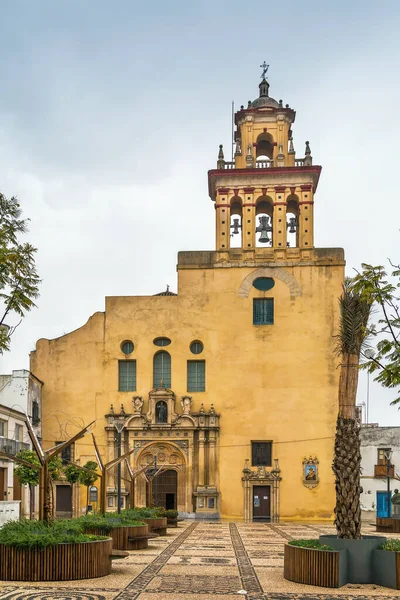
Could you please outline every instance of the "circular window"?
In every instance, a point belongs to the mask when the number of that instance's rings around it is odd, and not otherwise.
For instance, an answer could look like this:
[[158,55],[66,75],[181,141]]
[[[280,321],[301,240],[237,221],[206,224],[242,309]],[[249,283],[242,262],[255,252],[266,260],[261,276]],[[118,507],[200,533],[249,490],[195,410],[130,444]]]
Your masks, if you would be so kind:
[[167,346],[171,344],[171,340],[169,338],[165,337],[154,338],[153,342],[155,345],[163,347]]
[[127,355],[132,353],[134,349],[134,345],[132,341],[128,340],[125,340],[121,345],[121,349],[124,354]]
[[273,288],[275,284],[274,279],[265,277],[261,277],[256,279],[253,281],[253,287],[260,291],[267,291]]
[[199,354],[203,351],[204,347],[201,341],[193,341],[190,345],[190,351],[194,354]]

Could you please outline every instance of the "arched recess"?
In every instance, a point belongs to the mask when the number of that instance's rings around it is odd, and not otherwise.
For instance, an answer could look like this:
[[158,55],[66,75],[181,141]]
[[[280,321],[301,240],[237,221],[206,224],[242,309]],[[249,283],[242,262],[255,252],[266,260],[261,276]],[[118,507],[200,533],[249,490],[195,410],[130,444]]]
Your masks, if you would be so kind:
[[[165,444],[162,440],[155,442],[151,442],[142,447],[134,458],[133,468],[136,469],[148,465],[151,469],[154,464],[154,456],[156,456],[157,467],[161,468],[161,472],[170,471],[176,472],[176,485],[177,491],[174,501],[177,510],[189,512],[192,501],[192,492],[191,469],[187,469],[188,463],[188,458],[179,446],[169,442]],[[149,493],[154,493],[144,475],[138,477],[135,481],[135,506],[145,506],[149,498]]]
[[257,138],[256,145],[256,159],[261,160],[272,160],[273,158],[274,141],[272,135],[266,132],[262,132]]
[[273,244],[273,215],[274,207],[272,198],[263,194],[256,201],[255,220],[256,242],[256,247],[271,247]]
[[243,233],[242,229],[243,219],[242,198],[238,196],[234,196],[231,200],[230,205],[230,248],[241,248],[242,246]]
[[286,217],[287,237],[287,243],[288,247],[298,247],[299,245],[299,199],[297,195],[291,194],[287,199]]
[[296,279],[287,270],[280,268],[263,267],[255,270],[244,278],[238,290],[238,296],[242,298],[246,298],[249,296],[252,286],[254,280],[260,277],[268,277],[282,281],[288,286],[291,299],[295,298],[302,295],[302,291],[300,285]]

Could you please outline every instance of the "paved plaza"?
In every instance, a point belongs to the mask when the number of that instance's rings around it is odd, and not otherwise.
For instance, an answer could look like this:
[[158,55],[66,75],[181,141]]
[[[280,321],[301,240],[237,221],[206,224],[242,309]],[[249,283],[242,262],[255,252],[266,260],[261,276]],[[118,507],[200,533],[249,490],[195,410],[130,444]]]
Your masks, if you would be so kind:
[[[354,599],[362,600],[366,598],[377,597],[381,600],[400,598],[400,591],[392,590],[373,585],[348,585],[337,590],[294,584],[283,579],[283,549],[286,541],[295,538],[315,538],[322,533],[334,533],[333,527],[322,524],[267,524],[184,522],[176,529],[168,529],[168,536],[152,540],[148,549],[130,553],[129,558],[113,562],[113,574],[103,578],[79,581],[41,584],[33,584],[0,582],[0,600],[187,600],[236,600],[243,597],[252,600],[279,600]],[[373,533],[374,529],[368,526],[363,529],[364,534]]]

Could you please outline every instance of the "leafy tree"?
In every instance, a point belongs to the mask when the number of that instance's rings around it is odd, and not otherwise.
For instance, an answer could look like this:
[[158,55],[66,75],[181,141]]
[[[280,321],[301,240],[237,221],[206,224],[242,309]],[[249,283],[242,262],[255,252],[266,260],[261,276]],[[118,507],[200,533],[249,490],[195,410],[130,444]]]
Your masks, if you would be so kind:
[[82,466],[88,471],[81,470],[79,475],[79,479],[81,484],[87,486],[87,501],[86,503],[88,507],[89,501],[89,490],[91,486],[95,483],[99,476],[96,472],[97,467],[97,463],[94,461],[89,461]]
[[359,428],[356,418],[356,398],[358,382],[360,355],[364,346],[369,333],[368,324],[371,311],[371,301],[362,297],[355,288],[353,280],[347,278],[344,283],[342,295],[339,300],[340,308],[340,321],[339,332],[336,338],[336,349],[340,359],[339,400],[339,409],[336,428],[333,468],[335,476],[336,501],[335,514],[335,522],[338,538],[357,539],[361,537],[361,516],[360,499],[361,487],[360,482],[361,448]]
[[19,236],[27,232],[28,219],[21,219],[22,212],[19,204],[15,196],[8,199],[0,192],[0,322],[0,355],[10,349],[10,338],[18,325],[11,327],[5,327],[5,318],[11,314],[19,315],[21,319],[35,306],[34,301],[39,295],[38,291],[40,280],[35,268],[35,254],[37,250],[27,242],[23,243],[19,242]]
[[[34,519],[34,509],[35,511],[34,502],[35,499],[34,494],[34,489],[39,483],[39,471],[21,464],[16,464],[14,467],[14,474],[18,479],[21,485],[28,485],[30,492],[30,519]],[[16,458],[22,459],[30,463],[40,466],[40,462],[35,452],[31,450],[21,450],[16,454]]]
[[[33,519],[35,510],[34,503],[34,498],[35,496],[34,489],[39,483],[40,475],[39,470],[20,464],[15,464],[14,473],[17,477],[21,485],[28,485],[30,490],[30,518]],[[48,468],[48,480],[46,488],[46,502],[47,510],[51,512],[50,508],[54,503],[52,482],[58,479],[60,475],[62,464],[61,460],[56,456],[49,461]],[[22,450],[16,454],[16,458],[20,458],[29,463],[40,466],[40,462],[35,452],[31,450]]]
[[387,388],[396,389],[396,398],[390,403],[394,405],[400,403],[400,265],[391,264],[391,271],[389,275],[383,266],[374,266],[363,263],[361,272],[354,278],[355,288],[361,297],[372,303],[378,309],[379,317],[377,325],[373,328],[372,333],[375,339],[375,353],[364,353],[365,362],[363,366],[371,373],[375,373],[375,380]]
[[81,470],[75,465],[71,463],[64,468],[64,475],[65,475],[68,482],[72,485],[76,483],[80,480],[80,476]]

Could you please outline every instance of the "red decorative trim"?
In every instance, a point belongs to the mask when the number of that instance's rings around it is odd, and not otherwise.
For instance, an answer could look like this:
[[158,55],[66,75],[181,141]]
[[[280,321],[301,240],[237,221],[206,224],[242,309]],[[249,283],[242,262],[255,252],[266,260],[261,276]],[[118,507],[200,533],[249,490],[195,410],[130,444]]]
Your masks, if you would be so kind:
[[268,188],[262,188],[262,195],[267,195],[267,192]]
[[312,185],[310,184],[306,184],[304,185],[300,185],[300,189],[303,191],[311,191],[312,189]]
[[265,126],[263,129],[264,134],[266,131],[267,133],[267,129]]
[[286,191],[286,187],[284,186],[275,186],[274,188],[275,192],[282,193]]
[[256,203],[246,203],[248,204],[243,204],[243,208],[248,207],[255,207],[256,205]]
[[287,203],[285,202],[274,202],[273,204],[274,206],[279,205],[287,205]]
[[274,142],[272,145],[276,147],[277,146],[277,142]]
[[257,143],[255,142],[253,142],[253,147],[257,147]]
[[220,194],[226,194],[230,192],[230,188],[218,188],[217,191]]
[[215,204],[215,208],[225,207],[229,207],[232,205],[228,204]]
[[314,201],[299,201],[298,204],[301,205],[305,204],[312,205],[314,204]]
[[290,191],[292,195],[293,194],[294,196],[295,192],[295,189],[297,188],[294,187],[290,187]]
[[253,193],[255,189],[255,187],[246,187],[248,188],[243,188],[244,193]]

